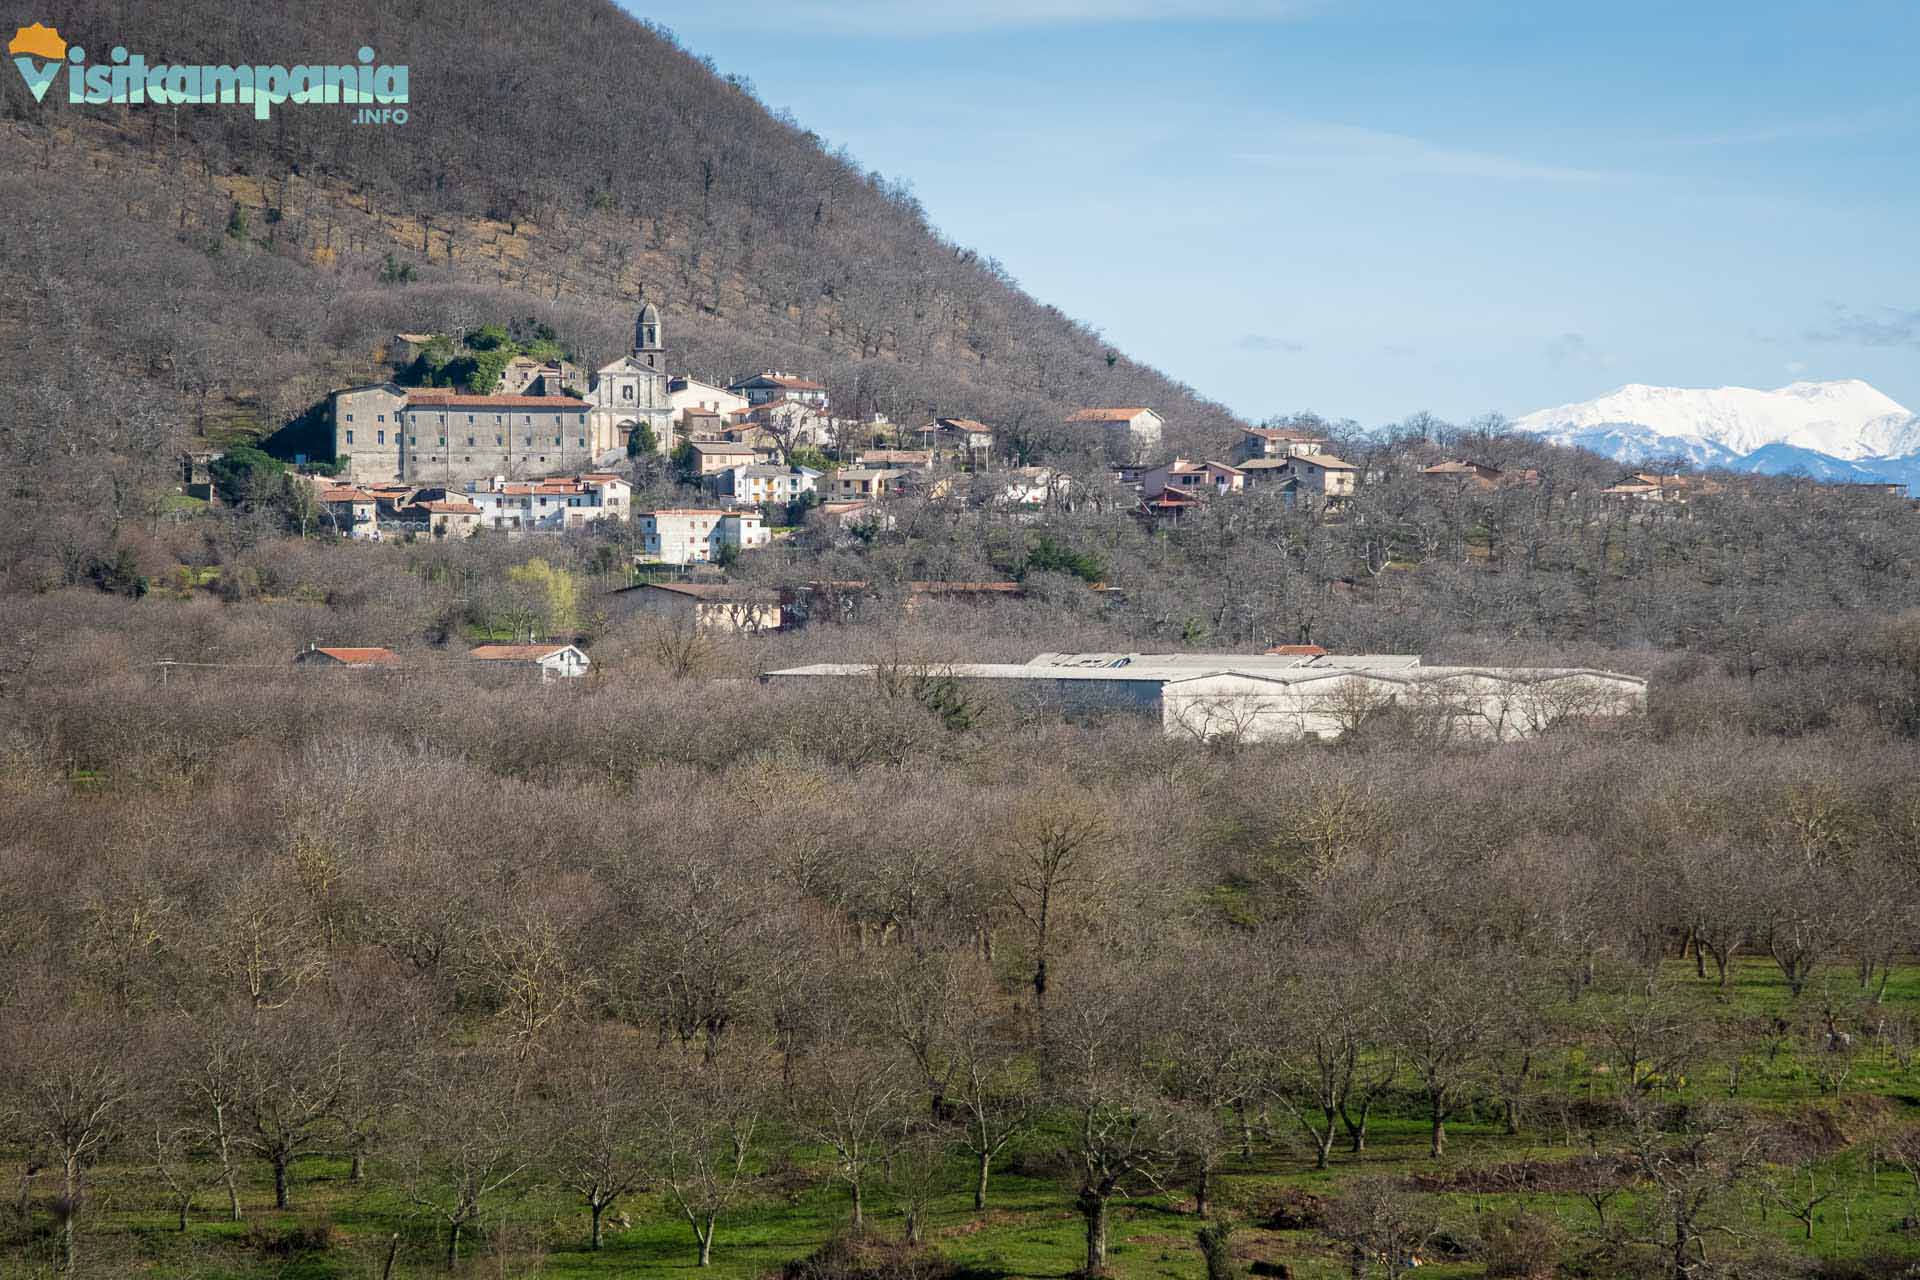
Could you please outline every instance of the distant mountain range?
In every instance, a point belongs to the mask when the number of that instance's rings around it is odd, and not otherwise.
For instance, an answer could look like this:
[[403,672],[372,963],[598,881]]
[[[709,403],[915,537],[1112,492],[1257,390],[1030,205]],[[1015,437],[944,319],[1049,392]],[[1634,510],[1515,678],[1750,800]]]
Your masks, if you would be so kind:
[[1769,475],[1799,474],[1832,481],[1920,483],[1920,417],[1863,381],[1797,382],[1771,391],[1738,387],[1699,389],[1631,385],[1589,401],[1540,410],[1517,419],[1515,429],[1561,444],[1582,447],[1632,465],[1680,457],[1698,468],[1720,468]]

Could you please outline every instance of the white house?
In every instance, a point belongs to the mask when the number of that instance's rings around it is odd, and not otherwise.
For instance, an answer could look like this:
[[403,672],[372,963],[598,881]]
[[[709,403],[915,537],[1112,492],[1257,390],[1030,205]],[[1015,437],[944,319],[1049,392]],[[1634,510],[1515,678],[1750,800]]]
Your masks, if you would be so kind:
[[998,477],[997,500],[1002,504],[1012,506],[1044,506],[1050,502],[1065,499],[1071,491],[1071,477],[1044,466],[1030,466],[1011,469]]
[[1255,459],[1285,458],[1305,454],[1325,452],[1329,443],[1325,437],[1310,432],[1292,428],[1245,428],[1233,452],[1233,460],[1238,463]]
[[581,475],[513,483],[500,476],[470,484],[465,498],[479,509],[479,528],[509,532],[554,531],[582,527],[596,519],[627,520],[631,509],[631,486],[625,479],[606,473],[586,473]]
[[1149,407],[1094,407],[1077,410],[1067,417],[1069,428],[1097,430],[1110,450],[1122,457],[1130,457],[1156,449],[1161,444],[1165,419]]
[[1354,494],[1358,471],[1358,467],[1325,453],[1296,454],[1289,459],[1284,470],[1299,483],[1300,490],[1325,498],[1339,498]]
[[557,679],[581,678],[587,674],[591,662],[584,652],[572,644],[496,644],[480,646],[470,651],[469,658],[491,669],[538,672],[542,683]]
[[668,397],[675,421],[679,422],[688,410],[714,414],[722,418],[749,407],[747,398],[722,387],[687,376],[674,376],[669,383]]
[[662,509],[636,515],[642,544],[641,559],[679,565],[714,562],[719,559],[728,544],[745,550],[767,545],[771,537],[759,512],[750,510],[726,511],[703,509]]
[[801,401],[824,411],[828,404],[826,388],[817,382],[788,373],[776,371],[768,371],[732,384],[727,390],[735,395],[744,397],[749,406],[757,406],[781,399],[789,399]]
[[737,505],[757,505],[770,502],[793,502],[804,494],[816,492],[822,472],[806,467],[785,468],[769,465],[741,465],[732,467],[708,477],[708,482],[718,495],[732,500]]

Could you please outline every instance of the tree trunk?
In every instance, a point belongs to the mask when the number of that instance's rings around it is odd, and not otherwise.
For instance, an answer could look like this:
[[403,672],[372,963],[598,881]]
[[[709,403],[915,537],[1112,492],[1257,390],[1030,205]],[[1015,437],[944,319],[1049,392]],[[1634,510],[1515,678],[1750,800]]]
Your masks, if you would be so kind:
[[861,1179],[857,1177],[851,1180],[852,1202],[851,1224],[857,1232],[863,1230],[864,1226],[863,1215],[863,1191]]
[[597,1200],[590,1201],[590,1249],[596,1251],[602,1249],[603,1229],[602,1219],[605,1206]]
[[1431,1158],[1438,1159],[1444,1155],[1446,1144],[1446,1117],[1444,1112],[1436,1107],[1432,1113],[1430,1154]]
[[237,1187],[237,1179],[232,1159],[224,1105],[216,1105],[214,1109],[219,1155],[225,1188],[228,1193],[230,1221],[241,1221],[242,1213]]
[[79,1198],[79,1169],[77,1156],[69,1155],[64,1162],[64,1197],[61,1206],[61,1230],[63,1269],[69,1273],[74,1270],[76,1259],[76,1222],[80,1207]]
[[1359,1107],[1357,1117],[1350,1114],[1347,1106],[1343,1103],[1339,1110],[1342,1123],[1348,1133],[1350,1154],[1359,1154],[1365,1151],[1372,1099],[1370,1098]]
[[1504,1132],[1509,1136],[1517,1136],[1520,1132],[1518,1117],[1518,1103],[1516,1098],[1509,1096],[1504,1101]]
[[711,1265],[711,1255],[714,1233],[714,1220],[710,1218],[704,1231],[696,1230],[699,1248],[698,1265],[703,1268]]
[[1194,1188],[1196,1204],[1196,1215],[1202,1218],[1208,1217],[1211,1174],[1211,1160],[1203,1160],[1198,1171]]
[[1243,1160],[1250,1160],[1253,1154],[1252,1147],[1252,1125],[1246,1104],[1244,1100],[1235,1104],[1235,1110],[1239,1123],[1241,1142],[1241,1155]]
[[394,1232],[390,1237],[389,1244],[381,1274],[381,1280],[391,1280],[401,1238],[399,1232]]
[[459,1244],[462,1228],[460,1223],[454,1222],[449,1225],[445,1263],[447,1270],[452,1271],[457,1267],[459,1254]]
[[186,1232],[189,1228],[189,1217],[192,1201],[190,1196],[182,1198],[178,1205],[177,1230],[182,1233]]
[[288,1168],[286,1158],[276,1155],[273,1160],[275,1203],[276,1209],[285,1210],[289,1208]]
[[985,1210],[987,1192],[992,1157],[989,1152],[983,1151],[978,1154],[977,1178],[975,1187],[974,1208],[977,1213]]
[[1106,1268],[1108,1237],[1108,1199],[1092,1190],[1082,1190],[1079,1199],[1079,1205],[1085,1221],[1086,1269],[1089,1274],[1101,1272]]
[[1330,1152],[1334,1142],[1337,1128],[1337,1111],[1332,1108],[1323,1108],[1324,1130],[1315,1129],[1309,1125],[1309,1131],[1313,1135],[1316,1155],[1315,1168],[1321,1171],[1329,1168]]
[[349,1181],[355,1183],[363,1182],[365,1175],[365,1155],[363,1151],[355,1150],[352,1154],[350,1162]]

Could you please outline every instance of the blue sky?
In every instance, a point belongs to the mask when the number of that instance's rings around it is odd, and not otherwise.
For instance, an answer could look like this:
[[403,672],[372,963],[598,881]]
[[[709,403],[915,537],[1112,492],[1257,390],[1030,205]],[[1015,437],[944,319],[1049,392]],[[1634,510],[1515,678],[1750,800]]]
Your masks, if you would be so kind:
[[1626,383],[1778,386],[1799,378],[1864,378],[1920,413],[1920,3],[1909,0],[1608,0],[954,0],[946,5],[875,0],[623,0],[866,165],[910,183],[943,234],[1000,259],[1031,293],[1100,329],[1112,343],[1254,418],[1307,408],[1376,425],[1423,408],[1457,420],[1584,399]]

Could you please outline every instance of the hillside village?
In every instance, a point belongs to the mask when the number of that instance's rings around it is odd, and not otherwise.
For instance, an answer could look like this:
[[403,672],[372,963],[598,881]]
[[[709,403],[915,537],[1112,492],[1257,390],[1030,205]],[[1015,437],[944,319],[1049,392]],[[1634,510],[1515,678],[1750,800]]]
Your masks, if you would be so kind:
[[[516,355],[498,364],[496,385],[482,393],[382,382],[339,389],[329,396],[326,417],[332,455],[308,472],[328,530],[355,540],[558,532],[604,520],[637,522],[647,543],[637,562],[682,567],[723,562],[806,519],[850,527],[884,522],[889,497],[943,498],[1015,512],[1072,505],[1089,479],[1060,466],[1020,462],[993,425],[954,415],[901,425],[879,415],[838,415],[823,384],[801,374],[771,369],[722,384],[671,370],[660,308],[647,302],[637,315],[629,354],[589,372],[563,358]],[[1106,461],[1105,473],[1091,477],[1150,524],[1178,524],[1212,497],[1253,491],[1333,515],[1378,472],[1339,457],[1326,431],[1294,426],[1245,427],[1221,458],[1168,457],[1163,448],[1166,421],[1153,407],[1095,407],[1067,411],[1059,425],[1064,449]],[[1726,480],[1638,470],[1599,490],[1607,498],[1662,503],[1726,491]],[[1419,469],[1432,485],[1474,491],[1539,486],[1538,469],[1503,470],[1482,460],[1447,458]],[[692,505],[633,511],[630,472],[650,459],[672,467]],[[415,368],[425,352],[449,342],[436,334],[395,334],[391,355],[398,368]],[[1862,485],[1846,487],[1902,492],[1898,485]]]
[[[1408,480],[1440,505],[1543,491],[1550,483],[1537,466],[1505,467],[1464,455],[1407,463],[1408,455],[1341,457],[1333,433],[1314,421],[1243,427],[1217,458],[1168,451],[1166,420],[1150,406],[1087,406],[1062,413],[1050,456],[1021,456],[991,423],[936,413],[912,424],[838,413],[825,384],[801,373],[775,369],[719,381],[673,370],[661,309],[649,301],[638,310],[628,354],[590,371],[571,362],[545,333],[529,349],[423,333],[395,334],[389,353],[396,379],[339,389],[327,398],[331,458],[299,459],[291,482],[310,490],[319,530],[351,542],[526,538],[621,530],[631,578],[593,601],[597,617],[650,617],[692,632],[758,637],[836,618],[876,593],[864,582],[741,579],[755,554],[804,534],[813,546],[858,545],[896,528],[902,514],[931,504],[955,517],[974,512],[1013,528],[1089,506],[1129,513],[1144,532],[1186,528],[1219,502],[1258,501],[1338,526],[1363,488]],[[947,662],[920,669],[914,678],[957,691],[977,687],[1049,716],[1134,715],[1157,721],[1168,735],[1196,740],[1335,737],[1387,709],[1418,713],[1445,738],[1532,737],[1566,716],[1594,721],[1645,709],[1644,678],[1584,668],[1423,666],[1418,656],[1333,656],[1315,646],[1280,645],[1263,654],[1195,653],[1013,663]],[[470,668],[547,682],[577,682],[594,670],[582,637],[528,631],[471,648]],[[1684,513],[1688,500],[1726,497],[1737,478],[1636,471],[1596,490],[1597,501],[1619,509]],[[403,677],[410,663],[391,649],[313,644],[295,657],[299,665]],[[1021,581],[914,581],[905,602],[1010,600],[1026,593]],[[765,670],[763,683],[876,679],[878,667],[855,662]],[[676,495],[672,504],[635,502],[647,487]],[[453,372],[466,389],[413,384]],[[1116,590],[1089,579],[1092,597]]]

